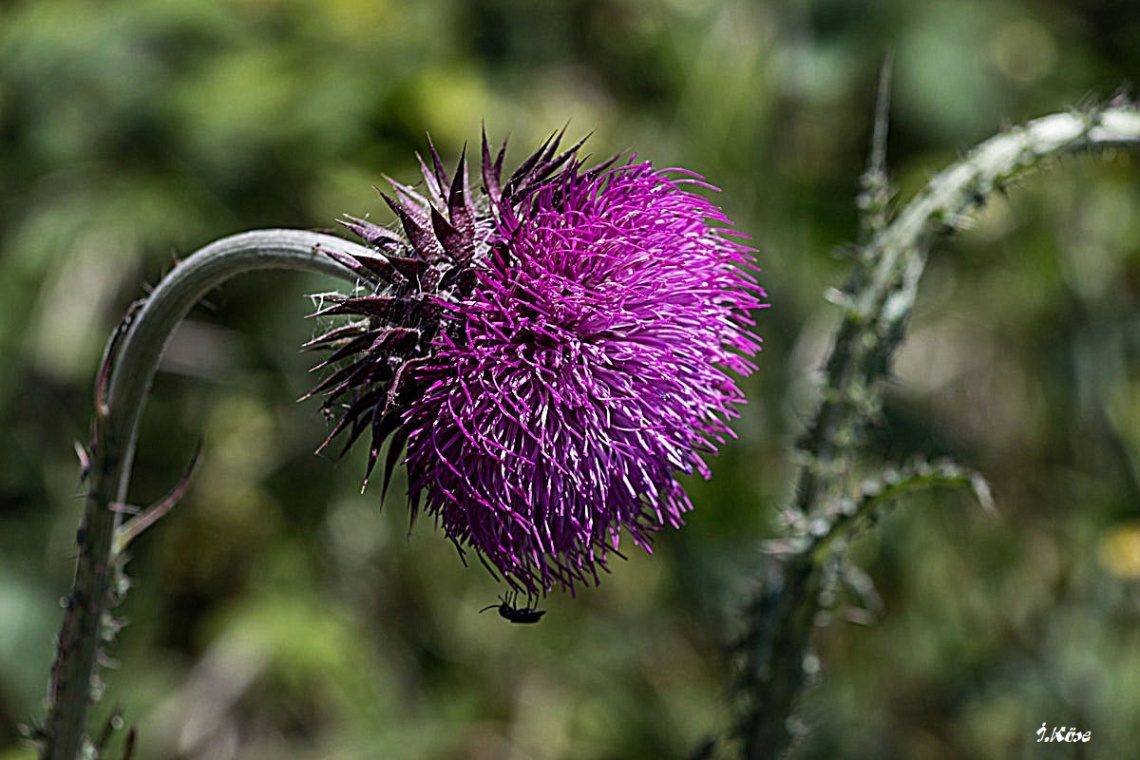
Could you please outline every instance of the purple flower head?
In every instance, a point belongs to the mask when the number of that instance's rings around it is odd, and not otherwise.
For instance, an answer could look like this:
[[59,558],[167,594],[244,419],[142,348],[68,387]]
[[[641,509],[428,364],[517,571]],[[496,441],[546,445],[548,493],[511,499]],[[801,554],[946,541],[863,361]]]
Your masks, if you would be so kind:
[[559,134],[523,163],[505,184],[500,180],[504,149],[493,162],[483,137],[483,196],[471,198],[463,159],[450,181],[433,147],[433,167],[423,164],[425,195],[398,183],[389,202],[401,221],[404,237],[356,218],[344,224],[378,249],[376,258],[338,257],[368,285],[368,294],[342,298],[321,313],[355,315],[358,319],[315,340],[312,345],[334,349],[324,364],[344,363],[314,390],[343,411],[328,440],[347,432],[346,448],[368,428],[372,433],[369,473],[389,436],[384,487],[405,448],[412,520],[420,509],[432,514],[462,554],[469,547],[512,586],[533,594],[597,583],[611,551],[617,554],[622,528],[647,552],[653,531],[680,526],[691,504],[675,478],[678,473],[710,475],[702,457],[732,434],[727,424],[745,399],[729,373],[748,375],[760,341],[745,330],[765,294],[750,276],[751,252],[723,229],[730,224],[717,207],[688,188],[709,186],[697,175],[680,170],[658,171],[633,159],[586,168],[576,146],[559,154]]

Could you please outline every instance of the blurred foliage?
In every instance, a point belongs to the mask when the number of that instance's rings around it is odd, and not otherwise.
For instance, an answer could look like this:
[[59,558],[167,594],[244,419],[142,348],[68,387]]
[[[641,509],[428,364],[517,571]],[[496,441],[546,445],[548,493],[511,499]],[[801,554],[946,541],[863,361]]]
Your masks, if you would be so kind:
[[[390,218],[370,186],[412,178],[427,132],[451,158],[486,124],[491,139],[510,133],[516,157],[565,124],[599,156],[630,149],[659,166],[686,165],[724,189],[719,201],[754,242],[774,306],[759,319],[766,346],[735,441],[713,463],[713,480],[688,484],[697,507],[684,531],[660,535],[652,558],[632,553],[597,590],[546,600],[542,625],[522,628],[477,611],[501,591],[479,566],[465,568],[429,523],[409,537],[398,493],[381,512],[376,491],[359,495],[360,456],[337,463],[311,454],[327,430],[314,402],[295,404],[311,381],[296,347],[315,332],[304,296],[330,284],[284,273],[244,278],[215,293],[175,338],[145,419],[131,500],[142,505],[170,488],[202,435],[206,454],[188,498],[139,544],[129,569],[136,580],[101,716],[121,702],[148,758],[653,758],[683,755],[729,722],[728,665],[719,654],[776,506],[788,499],[795,463],[789,448],[812,404],[812,377],[837,316],[819,294],[842,281],[846,265],[833,249],[855,236],[854,192],[867,152],[877,65],[888,48],[896,50],[889,161],[905,198],[962,150],[1006,125],[1111,93],[1140,74],[1140,10],[1132,0],[578,0],[559,2],[428,0],[39,0],[0,5],[0,674],[0,759],[26,758],[17,726],[39,717],[82,499],[71,441],[87,439],[92,380],[104,341],[128,305],[180,255],[225,234],[265,226],[328,228],[341,213]],[[821,630],[822,680],[809,695],[803,758],[1037,758],[1034,733],[1043,721],[1093,732],[1080,757],[1125,758],[1140,744],[1140,160],[1123,155],[1071,161],[990,204],[973,229],[942,245],[931,264],[875,446],[885,456],[950,454],[988,474],[1003,519],[994,522],[955,494],[911,499],[855,548],[886,602],[884,615],[869,628],[836,621]]]

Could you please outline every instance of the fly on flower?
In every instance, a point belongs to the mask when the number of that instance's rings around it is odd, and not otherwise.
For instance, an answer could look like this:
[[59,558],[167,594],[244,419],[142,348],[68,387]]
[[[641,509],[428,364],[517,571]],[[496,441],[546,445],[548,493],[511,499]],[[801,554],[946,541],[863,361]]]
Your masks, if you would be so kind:
[[532,596],[597,583],[624,531],[648,552],[654,531],[680,525],[691,504],[675,477],[678,473],[710,475],[703,458],[733,434],[727,425],[745,400],[731,375],[748,376],[761,341],[747,331],[766,294],[754,281],[751,251],[727,230],[732,222],[693,188],[713,189],[699,176],[683,170],[656,170],[648,163],[616,158],[588,167],[578,144],[560,151],[562,133],[553,136],[504,180],[505,143],[494,158],[483,135],[480,193],[471,192],[465,157],[450,176],[433,145],[418,187],[393,182],[393,196],[382,194],[400,222],[398,232],[351,216],[342,223],[374,249],[374,256],[331,255],[358,275],[362,291],[337,298],[317,314],[350,318],[306,345],[331,352],[319,366],[330,372],[314,390],[339,417],[324,445],[343,436],[345,451],[368,430],[371,440],[365,483],[388,440],[383,471],[383,492],[403,456],[412,521],[421,509],[432,515],[463,556],[469,548],[514,588]]

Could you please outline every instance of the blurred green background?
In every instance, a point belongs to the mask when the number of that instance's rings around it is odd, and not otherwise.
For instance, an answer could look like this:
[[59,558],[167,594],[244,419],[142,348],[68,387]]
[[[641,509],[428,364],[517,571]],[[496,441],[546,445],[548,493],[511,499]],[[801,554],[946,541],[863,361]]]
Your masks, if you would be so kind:
[[[687,166],[724,189],[717,200],[753,239],[773,306],[758,319],[765,347],[734,442],[713,462],[713,480],[688,483],[697,507],[684,531],[660,535],[653,558],[634,552],[594,591],[548,598],[541,626],[514,626],[480,609],[502,591],[478,565],[466,569],[428,520],[408,539],[399,483],[382,511],[376,488],[360,495],[361,451],[339,463],[312,453],[328,430],[315,402],[295,403],[312,381],[298,346],[316,332],[306,296],[333,283],[290,273],[248,276],[218,290],[175,338],[145,417],[131,500],[142,505],[168,491],[203,435],[206,452],[186,500],[137,544],[129,570],[135,581],[100,716],[119,703],[141,734],[139,758],[652,758],[681,756],[731,720],[723,645],[796,469],[790,446],[812,408],[812,379],[838,314],[820,298],[848,269],[835,250],[856,235],[853,198],[867,152],[877,67],[888,48],[896,52],[889,160],[904,199],[962,151],[1008,124],[1108,96],[1140,73],[1140,10],[1134,0],[788,0],[588,0],[556,2],[429,0],[41,0],[0,6],[0,759],[23,759],[18,726],[39,718],[83,499],[72,441],[87,440],[93,379],[104,341],[127,306],[181,256],[223,235],[258,227],[330,228],[342,212],[391,219],[371,186],[416,179],[414,155],[429,133],[450,163],[485,123],[492,140],[510,133],[514,162],[564,123],[599,156],[630,149],[659,166]],[[995,522],[957,493],[910,499],[854,548],[885,602],[872,626],[837,621],[818,631],[823,677],[806,699],[803,758],[1127,758],[1140,743],[1140,161],[1123,155],[1072,160],[991,202],[974,226],[936,250],[870,451],[893,457],[951,454],[989,476],[1002,519]],[[1042,722],[1092,731],[1092,743],[1073,748],[1035,744]]]

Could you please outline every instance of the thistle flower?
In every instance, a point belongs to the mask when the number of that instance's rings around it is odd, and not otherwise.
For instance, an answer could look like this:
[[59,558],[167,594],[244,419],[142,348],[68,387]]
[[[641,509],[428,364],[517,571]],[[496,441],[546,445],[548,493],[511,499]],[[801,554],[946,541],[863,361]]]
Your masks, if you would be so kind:
[[368,429],[372,432],[367,474],[374,470],[384,441],[390,439],[384,470],[384,491],[405,449],[412,522],[421,508],[434,517],[462,555],[469,549],[513,586],[535,596],[558,585],[573,593],[577,585],[597,584],[623,528],[648,552],[652,533],[666,526],[678,527],[691,504],[675,477],[681,473],[710,476],[703,458],[732,434],[727,424],[744,398],[729,373],[748,375],[760,341],[745,331],[765,294],[748,272],[751,251],[730,237],[723,213],[689,186],[710,187],[696,174],[614,159],[587,169],[578,144],[560,153],[561,134],[553,136],[503,183],[504,145],[494,160],[483,136],[482,195],[472,198],[464,157],[450,179],[432,146],[430,167],[421,159],[423,192],[393,181],[396,198],[383,196],[400,221],[402,235],[358,218],[342,222],[377,251],[373,258],[328,253],[359,275],[366,293],[339,298],[321,313],[356,317],[308,344],[333,351],[320,366],[342,365],[315,388],[341,416],[325,443],[345,434],[345,450]]

